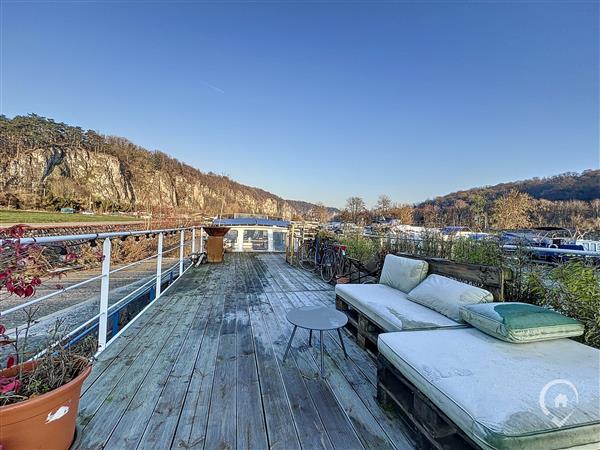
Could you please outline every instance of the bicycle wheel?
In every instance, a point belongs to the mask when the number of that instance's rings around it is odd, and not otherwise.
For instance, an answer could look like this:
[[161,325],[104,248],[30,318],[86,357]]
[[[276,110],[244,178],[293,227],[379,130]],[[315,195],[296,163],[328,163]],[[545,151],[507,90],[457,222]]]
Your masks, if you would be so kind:
[[335,274],[335,254],[333,249],[327,248],[324,253],[321,262],[321,277],[323,281],[327,283],[331,282]]
[[345,271],[346,261],[344,254],[342,252],[338,251],[336,254],[334,269],[334,276],[336,279],[347,275]]
[[310,246],[306,251],[305,255],[301,261],[301,267],[306,270],[311,271],[314,269],[315,265],[315,252],[314,247]]

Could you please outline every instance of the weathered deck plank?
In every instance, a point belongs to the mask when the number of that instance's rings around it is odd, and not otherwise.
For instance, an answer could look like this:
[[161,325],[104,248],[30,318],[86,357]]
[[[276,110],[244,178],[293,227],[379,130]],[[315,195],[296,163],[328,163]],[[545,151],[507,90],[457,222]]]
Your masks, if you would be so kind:
[[193,356],[199,352],[205,338],[209,318],[216,303],[215,296],[208,296],[196,315],[190,331],[183,346],[185,350],[180,353],[173,369],[166,380],[166,384],[160,395],[138,445],[141,448],[167,448],[171,445],[192,377],[195,360]]
[[334,307],[334,296],[331,287],[309,273],[287,265],[281,255],[228,254],[224,264],[207,266],[191,270],[159,299],[102,354],[85,386],[79,418],[82,435],[78,448],[197,449],[357,449],[411,448],[412,444],[401,421],[379,406],[375,399],[375,363],[356,343],[346,338],[349,359],[345,359],[335,333],[327,335],[325,357],[327,379],[319,378],[320,355],[317,348],[307,347],[307,332],[298,332],[292,350],[285,363],[281,360],[292,329],[284,316],[291,307],[316,304]]
[[256,356],[248,306],[248,296],[244,294],[237,298],[237,334],[236,338],[237,358],[237,449],[251,450],[259,448],[268,448],[268,438],[266,433],[265,418],[257,368]]
[[270,449],[275,450],[292,450],[301,449],[288,397],[274,350],[260,311],[260,304],[261,300],[258,295],[250,295],[250,318],[252,326],[255,349],[264,408]]
[[[217,303],[211,312],[208,321],[208,325],[204,339],[196,358],[191,380],[186,395],[173,440],[172,448],[202,448],[205,438],[208,413],[212,391],[215,364],[223,314],[223,301]],[[218,300],[222,300],[222,296],[214,296]]]
[[[289,357],[295,361],[326,430],[335,448],[346,449],[363,449],[357,437],[344,412],[336,400],[333,394],[326,384],[326,379],[320,378],[319,363],[314,361],[309,353],[308,342],[308,333],[304,330],[299,330],[296,334]],[[285,310],[282,305],[286,300],[286,294],[277,294],[277,299],[272,298],[271,305],[276,312],[275,314],[283,339],[290,338],[292,327],[285,318]]]

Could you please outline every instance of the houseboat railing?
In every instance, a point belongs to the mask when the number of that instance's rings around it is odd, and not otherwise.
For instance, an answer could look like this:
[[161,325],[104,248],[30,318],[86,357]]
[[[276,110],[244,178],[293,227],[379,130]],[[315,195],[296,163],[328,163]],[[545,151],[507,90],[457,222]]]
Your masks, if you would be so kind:
[[511,245],[507,244],[502,246],[502,248],[509,251],[522,250],[532,252],[541,252],[554,254],[561,255],[586,256],[593,257],[600,257],[600,252],[596,251],[583,250],[573,249],[565,249],[549,247],[545,247],[525,246],[520,247],[516,245]]
[[[19,311],[96,281],[100,280],[100,297],[98,313],[63,336],[61,342],[74,343],[92,331],[98,329],[98,338],[97,355],[103,351],[120,335],[146,311],[153,301],[157,299],[179,279],[192,265],[185,266],[184,257],[188,244],[191,253],[196,253],[196,240],[200,241],[199,252],[203,252],[203,227],[176,228],[134,231],[51,236],[5,239],[0,240],[0,246],[10,241],[17,241],[23,244],[36,244],[40,245],[70,242],[94,242],[102,240],[102,265],[100,274],[7,309],[0,312],[0,317]],[[157,236],[157,252],[149,256],[113,269],[111,265],[112,244],[111,239],[118,238],[124,239],[131,236]],[[154,259],[156,259],[156,271],[153,277],[116,302],[109,306],[110,283],[111,275]],[[145,307],[120,329],[118,328],[119,310],[148,291],[149,301]],[[178,250],[178,261],[163,272],[162,268],[164,256]],[[164,250],[164,236],[179,233],[179,244]],[[163,290],[165,276],[169,277],[172,281]],[[111,336],[108,340],[109,319],[112,319]],[[185,239],[186,232],[191,234],[190,240]],[[173,272],[177,272],[177,277],[173,279]]]

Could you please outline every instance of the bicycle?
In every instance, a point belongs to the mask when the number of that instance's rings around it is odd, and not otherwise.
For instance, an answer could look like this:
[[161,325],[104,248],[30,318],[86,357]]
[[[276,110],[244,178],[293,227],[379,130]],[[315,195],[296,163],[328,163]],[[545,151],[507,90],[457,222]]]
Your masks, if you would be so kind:
[[324,282],[329,283],[335,278],[336,279],[345,275],[344,268],[345,270],[346,260],[345,255],[347,247],[344,245],[334,243],[327,246],[324,251],[321,261],[321,277]]
[[316,271],[320,265],[322,257],[322,243],[317,235],[314,239],[306,240],[301,244],[298,253],[298,266],[309,271]]

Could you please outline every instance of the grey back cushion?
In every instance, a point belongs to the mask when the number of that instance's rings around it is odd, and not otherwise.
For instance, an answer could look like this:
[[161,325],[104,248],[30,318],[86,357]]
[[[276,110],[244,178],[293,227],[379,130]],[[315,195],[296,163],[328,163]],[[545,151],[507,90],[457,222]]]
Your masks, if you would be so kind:
[[397,256],[389,254],[385,257],[384,263],[379,282],[388,286],[394,288],[403,292],[408,293],[426,277],[428,270],[428,263],[425,261]]
[[427,277],[424,281],[409,292],[407,298],[412,301],[420,304],[436,311],[458,322],[464,322],[460,315],[460,306],[488,302],[493,302],[493,296],[489,291],[461,282],[440,275],[432,274]]

